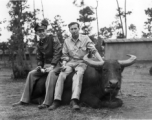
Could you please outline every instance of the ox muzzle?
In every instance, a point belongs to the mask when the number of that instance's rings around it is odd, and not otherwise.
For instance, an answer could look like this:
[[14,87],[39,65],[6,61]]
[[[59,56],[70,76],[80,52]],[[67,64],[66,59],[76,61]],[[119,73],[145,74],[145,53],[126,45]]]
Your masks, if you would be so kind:
[[116,91],[120,90],[121,86],[121,84],[119,80],[115,79],[113,79],[109,80],[109,81],[105,87],[105,92],[109,92]]

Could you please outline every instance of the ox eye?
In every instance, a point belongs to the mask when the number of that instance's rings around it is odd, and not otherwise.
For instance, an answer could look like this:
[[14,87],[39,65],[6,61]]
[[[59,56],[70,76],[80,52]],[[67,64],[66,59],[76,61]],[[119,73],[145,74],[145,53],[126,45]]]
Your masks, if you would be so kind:
[[104,68],[103,67],[103,72],[107,72],[108,70]]
[[118,68],[117,71],[120,72],[121,72],[121,68]]

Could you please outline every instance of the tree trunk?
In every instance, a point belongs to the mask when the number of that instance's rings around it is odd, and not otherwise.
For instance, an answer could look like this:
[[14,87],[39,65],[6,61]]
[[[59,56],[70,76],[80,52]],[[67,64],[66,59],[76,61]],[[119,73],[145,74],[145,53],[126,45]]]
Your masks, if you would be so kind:
[[122,28],[122,33],[124,37],[124,31],[123,24],[121,16],[120,9],[119,5],[118,0],[116,0],[118,8],[119,16]]
[[127,23],[126,10],[126,0],[125,1],[125,35],[127,39]]
[[97,4],[96,8],[94,9],[96,9],[96,13],[97,25],[97,34],[99,40],[99,30],[98,17],[97,9],[98,7],[98,1],[96,0]]
[[19,9],[18,22],[18,29],[19,33],[16,34],[19,36],[18,39],[18,43],[19,45],[17,50],[15,62],[13,58],[12,61],[13,59],[12,63],[12,67],[14,76],[14,78],[25,78],[30,70],[30,68],[26,60],[26,57],[24,47],[24,43],[23,38],[22,34],[23,36],[22,29],[21,21],[22,13],[22,2],[18,2],[18,8],[21,8]]

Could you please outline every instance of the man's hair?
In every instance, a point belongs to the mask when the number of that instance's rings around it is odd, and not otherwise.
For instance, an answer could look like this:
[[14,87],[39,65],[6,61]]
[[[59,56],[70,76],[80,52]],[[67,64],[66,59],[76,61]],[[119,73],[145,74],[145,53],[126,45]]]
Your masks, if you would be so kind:
[[68,24],[68,28],[70,28],[72,25],[77,24],[78,28],[80,27],[79,23],[75,22],[70,22],[72,23]]

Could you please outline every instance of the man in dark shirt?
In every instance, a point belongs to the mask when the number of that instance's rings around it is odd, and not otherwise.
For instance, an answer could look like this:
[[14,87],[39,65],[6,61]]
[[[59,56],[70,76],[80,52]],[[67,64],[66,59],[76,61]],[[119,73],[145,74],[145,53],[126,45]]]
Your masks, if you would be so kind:
[[42,104],[43,105],[38,106],[39,109],[45,108],[51,105],[53,98],[54,90],[57,78],[58,77],[54,74],[60,71],[60,67],[58,64],[59,61],[62,53],[62,50],[61,45],[57,37],[58,36],[49,35],[48,36],[46,32],[48,24],[47,20],[43,20],[41,23],[41,25],[37,24],[35,27],[35,31],[38,36],[39,36],[40,40],[37,46],[37,56],[36,54],[37,62],[37,68],[29,72],[28,76],[27,77],[24,90],[21,98],[19,102],[14,104],[13,105],[13,106],[29,104],[34,85],[36,82],[38,80],[45,75],[47,75],[46,82],[46,93],[45,98]]

